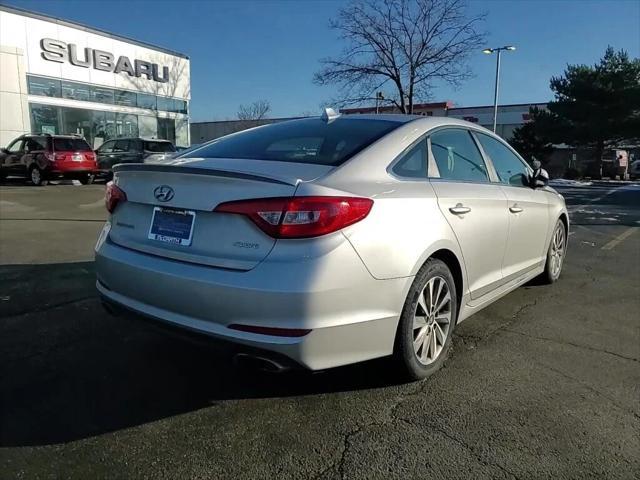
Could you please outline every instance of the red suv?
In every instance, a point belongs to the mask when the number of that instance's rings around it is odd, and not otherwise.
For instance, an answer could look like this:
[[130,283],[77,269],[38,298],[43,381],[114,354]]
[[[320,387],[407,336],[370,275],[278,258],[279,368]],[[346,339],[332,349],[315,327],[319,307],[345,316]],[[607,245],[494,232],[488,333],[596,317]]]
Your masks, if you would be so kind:
[[49,179],[61,178],[77,179],[84,184],[91,183],[97,170],[96,155],[86,141],[81,136],[67,135],[33,134],[20,136],[5,148],[0,149],[0,180],[10,176],[23,176],[37,186],[45,185]]

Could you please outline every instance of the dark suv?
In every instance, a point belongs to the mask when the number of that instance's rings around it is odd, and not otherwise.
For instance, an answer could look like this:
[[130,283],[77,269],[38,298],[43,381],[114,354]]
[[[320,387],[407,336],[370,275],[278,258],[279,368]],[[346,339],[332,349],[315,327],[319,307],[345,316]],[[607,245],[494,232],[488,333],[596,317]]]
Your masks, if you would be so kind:
[[0,180],[10,176],[23,176],[37,186],[45,185],[49,179],[61,178],[68,178],[80,180],[84,184],[91,183],[97,170],[96,157],[88,143],[81,136],[65,135],[34,134],[20,136],[5,148],[0,149]]
[[175,147],[170,141],[154,139],[134,138],[120,138],[109,140],[102,144],[96,151],[97,155],[98,167],[101,173],[109,177],[113,166],[120,163],[142,163],[161,162],[173,157],[176,151]]

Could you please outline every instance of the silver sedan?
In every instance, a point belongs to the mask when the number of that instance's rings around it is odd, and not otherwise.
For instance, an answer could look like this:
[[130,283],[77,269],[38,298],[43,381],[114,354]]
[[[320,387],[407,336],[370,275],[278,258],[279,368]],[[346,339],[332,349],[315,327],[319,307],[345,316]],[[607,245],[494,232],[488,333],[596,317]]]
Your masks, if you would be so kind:
[[339,116],[328,110],[322,117],[271,124],[211,141],[166,165],[128,164],[114,167],[114,180],[106,189],[106,206],[111,214],[96,244],[97,287],[109,311],[125,309],[162,322],[234,342],[241,357],[273,369],[301,366],[314,371],[391,355],[403,377],[420,380],[438,369],[448,355],[455,325],[536,276],[553,283],[560,275],[567,244],[569,221],[563,197],[549,187],[545,170],[533,169],[503,140],[482,127],[456,119],[385,115]]

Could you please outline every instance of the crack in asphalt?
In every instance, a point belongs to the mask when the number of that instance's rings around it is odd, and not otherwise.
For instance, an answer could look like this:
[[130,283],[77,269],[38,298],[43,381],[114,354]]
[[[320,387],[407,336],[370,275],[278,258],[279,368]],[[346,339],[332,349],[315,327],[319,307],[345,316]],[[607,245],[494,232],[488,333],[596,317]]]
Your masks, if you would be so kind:
[[[344,433],[340,449],[336,459],[313,478],[319,479],[335,468],[340,479],[344,480],[346,474],[345,467],[346,457],[352,445],[352,437],[370,428],[386,425],[395,421],[400,421],[416,427],[410,420],[397,415],[397,411],[400,406],[424,394],[429,384],[429,379],[417,383],[415,387],[399,394],[388,410],[389,420],[367,424]],[[521,306],[508,320],[483,336],[465,335],[455,334],[464,341],[470,340],[476,345],[489,338],[500,331],[508,331],[508,327],[517,321],[524,311],[536,305],[539,299]],[[433,429],[466,449],[483,465],[498,468],[513,479],[520,480],[518,476],[497,462],[489,462],[481,457],[473,448],[437,425],[430,425]],[[448,358],[444,362],[440,371],[446,370]]]
[[[511,477],[520,480],[520,478],[515,474],[502,465],[494,461],[490,462],[485,459],[475,451],[473,447],[448,432],[440,426],[433,424],[428,425],[435,431],[441,434],[450,440],[459,445],[471,453],[478,462],[485,466],[492,467],[496,467]],[[402,421],[416,428],[420,428],[409,420],[402,418],[398,418],[398,420]]]
[[535,362],[540,366],[558,374],[565,378],[572,380],[592,392],[607,399],[610,403],[624,412],[632,414],[635,418],[640,420],[640,414],[636,413],[635,411],[631,410],[624,406],[619,404],[611,397],[605,393],[597,389],[585,382],[561,370],[540,362]]
[[635,362],[640,362],[638,358],[631,357],[608,350],[602,349],[597,348],[586,345],[578,344],[568,341],[563,341],[545,337],[538,336],[515,330],[511,329],[504,329],[504,331],[539,340],[547,341],[563,345],[567,345],[582,349],[604,353],[611,355],[624,360]]
[[68,300],[67,301],[51,304],[47,304],[40,306],[35,306],[34,308],[13,312],[8,315],[0,315],[0,319],[5,318],[16,317],[25,315],[33,313],[38,313],[43,312],[57,308],[70,305],[84,301],[98,298],[97,295],[89,295],[91,296],[86,296]]

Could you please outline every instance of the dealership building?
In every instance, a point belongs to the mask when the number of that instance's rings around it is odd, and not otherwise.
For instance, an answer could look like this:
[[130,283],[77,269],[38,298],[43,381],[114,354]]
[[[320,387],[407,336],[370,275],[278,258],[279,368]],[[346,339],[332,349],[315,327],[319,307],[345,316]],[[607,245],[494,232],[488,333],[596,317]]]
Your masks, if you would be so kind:
[[81,134],[95,149],[109,138],[137,136],[170,140],[179,146],[189,146],[190,61],[186,55],[72,22],[6,6],[0,5],[0,146],[5,146],[14,138],[24,133]]

